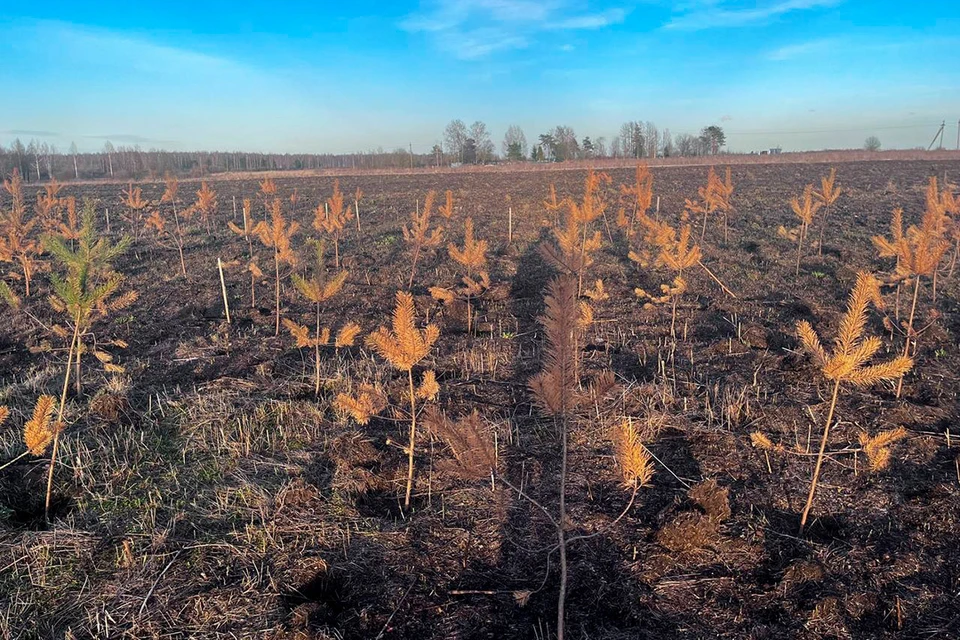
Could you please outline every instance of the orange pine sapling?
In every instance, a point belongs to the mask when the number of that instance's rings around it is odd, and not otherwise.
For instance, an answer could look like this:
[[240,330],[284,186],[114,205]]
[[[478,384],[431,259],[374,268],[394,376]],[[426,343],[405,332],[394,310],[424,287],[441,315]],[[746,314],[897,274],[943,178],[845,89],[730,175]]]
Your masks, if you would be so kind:
[[[942,213],[935,207],[928,207],[919,227],[911,224],[904,233],[901,208],[894,210],[890,227],[891,237],[875,236],[873,242],[881,257],[895,257],[897,261],[893,278],[900,282],[913,280],[913,295],[908,321],[902,325],[906,335],[902,353],[904,357],[912,357],[916,353],[918,333],[915,326],[915,322],[921,279],[933,276],[948,246],[945,236],[945,227]],[[899,399],[902,392],[902,377],[898,382],[896,395]]]
[[827,217],[830,209],[839,197],[841,193],[840,187],[836,185],[836,168],[831,168],[829,176],[821,178],[821,186],[820,190],[814,192],[815,197],[823,206],[818,247],[818,256],[822,256],[822,252],[824,239],[825,230],[827,225]]
[[274,198],[270,205],[271,213],[271,224],[262,221],[258,222],[253,230],[263,245],[273,250],[275,269],[275,335],[279,335],[281,321],[280,316],[280,284],[281,280],[280,271],[281,264],[287,264],[294,267],[297,263],[297,258],[291,247],[291,238],[299,229],[300,225],[296,221],[288,223],[282,212],[282,201],[278,198]]
[[[296,341],[298,348],[313,348],[315,353],[315,394],[319,395],[321,383],[321,369],[320,348],[330,344],[332,333],[329,327],[321,328],[321,312],[323,304],[340,292],[348,275],[348,271],[340,271],[331,277],[327,274],[324,262],[324,245],[322,241],[310,240],[314,250],[313,272],[309,278],[293,274],[291,278],[296,289],[305,299],[314,304],[315,310],[315,331],[312,337],[307,327],[286,318],[282,321]],[[333,346],[337,349],[353,345],[360,328],[356,323],[348,322],[333,337]]]
[[393,314],[392,330],[382,326],[375,332],[367,336],[366,344],[395,368],[407,372],[410,410],[410,423],[409,440],[407,448],[408,460],[408,469],[405,499],[405,507],[409,507],[411,497],[414,473],[414,460],[417,424],[417,411],[416,402],[418,398],[426,400],[435,397],[439,389],[434,372],[430,370],[425,373],[418,389],[414,384],[413,367],[426,358],[440,334],[439,330],[434,324],[428,324],[422,331],[416,327],[416,314],[412,295],[407,292],[398,291],[396,297],[396,307]]
[[463,286],[458,288],[431,287],[430,292],[433,297],[447,304],[453,303],[459,295],[466,299],[467,311],[467,332],[472,330],[472,300],[481,295],[489,289],[490,283],[489,275],[484,268],[487,262],[486,254],[488,247],[488,241],[475,239],[473,221],[471,217],[466,217],[464,224],[465,229],[463,247],[459,247],[452,243],[448,244],[448,253],[453,260],[464,268],[465,273],[462,277]]
[[882,346],[881,340],[873,336],[865,336],[868,308],[872,304],[878,309],[883,307],[879,280],[867,273],[861,272],[851,293],[845,314],[841,318],[833,348],[828,352],[822,345],[818,335],[807,321],[800,321],[797,326],[797,332],[805,349],[810,353],[826,379],[833,383],[830,403],[806,503],[801,516],[800,529],[802,533],[811,509],[832,424],[841,384],[848,383],[858,387],[868,387],[878,382],[891,381],[903,376],[913,366],[913,361],[905,354],[881,364],[868,365],[869,361],[878,353]]
[[801,197],[793,197],[790,201],[791,208],[800,222],[799,226],[789,230],[782,226],[778,230],[778,234],[782,237],[797,242],[797,254],[795,275],[799,275],[803,244],[816,213],[823,206],[823,202],[815,197],[813,185],[807,184]]
[[436,193],[432,190],[427,193],[422,211],[411,213],[411,222],[409,226],[404,225],[402,229],[405,242],[410,246],[413,253],[411,271],[407,286],[411,288],[415,277],[417,264],[423,249],[437,246],[442,242],[443,227],[439,226],[432,229],[430,227],[433,207]]
[[333,240],[335,251],[335,267],[340,268],[339,242],[348,221],[353,215],[349,208],[344,205],[344,197],[339,187],[339,180],[335,180],[332,196],[318,206],[314,213],[313,227],[318,232],[327,234]]
[[15,263],[19,266],[24,284],[26,297],[30,297],[32,277],[36,266],[36,258],[39,247],[32,235],[38,222],[37,218],[28,218],[22,188],[22,179],[18,170],[14,169],[9,179],[4,179],[3,188],[12,198],[11,208],[6,211],[0,210],[0,262]]
[[228,228],[235,234],[241,237],[247,242],[248,250],[248,261],[246,269],[250,274],[251,278],[251,308],[256,308],[256,282],[257,278],[262,278],[263,274],[256,262],[253,245],[253,240],[255,233],[255,225],[252,218],[252,204],[250,198],[244,198],[242,204],[242,211],[243,227],[241,228],[231,221],[228,222]]

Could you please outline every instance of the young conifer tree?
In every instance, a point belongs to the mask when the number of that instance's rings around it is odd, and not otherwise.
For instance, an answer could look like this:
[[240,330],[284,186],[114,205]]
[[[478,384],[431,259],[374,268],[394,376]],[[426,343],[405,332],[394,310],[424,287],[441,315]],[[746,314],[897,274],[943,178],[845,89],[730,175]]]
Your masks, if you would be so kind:
[[161,204],[167,203],[171,206],[174,222],[174,238],[178,249],[181,266],[181,272],[183,276],[187,275],[185,264],[183,251],[185,243],[184,229],[181,223],[180,214],[178,207],[178,200],[179,184],[177,178],[171,174],[167,173],[165,177],[165,190],[161,197]]
[[[177,207],[177,201],[178,183],[175,177],[168,174],[166,178],[166,187],[160,201],[161,206],[152,211],[146,222],[146,228],[154,230],[159,239],[166,237],[170,239],[178,250],[181,275],[187,277],[183,250],[185,242],[183,226],[180,219],[181,215]],[[170,203],[173,223],[172,228],[168,223],[168,219],[161,210],[164,203]],[[161,246],[168,246],[161,240]],[[188,215],[193,215],[191,210]]]
[[813,185],[807,184],[801,197],[793,197],[790,201],[791,208],[800,222],[799,226],[789,230],[782,226],[778,230],[779,235],[790,240],[797,242],[797,254],[795,275],[799,275],[803,245],[810,227],[813,223],[814,217],[818,210],[824,206],[822,201],[816,198]]
[[[81,391],[81,357],[91,351],[108,371],[121,372],[123,368],[112,363],[112,356],[99,348],[107,342],[100,340],[90,340],[92,327],[96,321],[128,306],[138,299],[135,291],[118,294],[124,277],[113,270],[112,262],[128,248],[129,240],[125,238],[113,245],[105,238],[97,237],[92,206],[85,209],[79,241],[73,249],[62,237],[51,235],[44,236],[44,247],[63,270],[63,275],[52,274],[51,279],[53,294],[50,299],[52,307],[63,316],[65,327],[53,327],[60,336],[72,335],[70,343],[61,396],[55,424],[62,424],[72,369],[76,368],[75,382],[77,393]],[[49,513],[54,468],[58,446],[59,427],[54,435],[48,479],[45,509]],[[119,346],[125,346],[121,341],[112,341]]]
[[201,187],[196,193],[196,200],[193,206],[194,210],[200,213],[201,218],[206,228],[207,234],[210,235],[212,230],[212,219],[216,211],[218,204],[217,195],[215,191],[210,187],[206,181],[201,181]]
[[315,211],[313,225],[314,229],[329,236],[334,243],[335,255],[335,269],[340,267],[339,243],[346,226],[353,214],[349,207],[345,206],[343,193],[340,191],[339,180],[335,180],[333,194],[325,202],[320,204]]
[[462,296],[466,299],[467,311],[467,332],[472,330],[472,299],[482,295],[490,286],[489,274],[484,269],[487,262],[486,254],[488,247],[487,240],[475,239],[473,221],[471,217],[466,217],[464,224],[464,244],[462,248],[452,243],[448,244],[448,252],[451,258],[465,270],[462,279],[463,286],[453,289],[438,287],[431,287],[430,292],[432,296],[448,304],[454,301],[458,296]]
[[578,301],[577,280],[572,274],[562,274],[550,281],[545,299],[545,315],[541,318],[546,340],[542,371],[530,380],[529,385],[534,401],[541,412],[553,419],[558,429],[561,448],[558,513],[556,518],[550,517],[556,528],[560,567],[560,585],[558,601],[557,635],[561,640],[564,636],[565,607],[567,580],[566,487],[567,481],[569,428],[582,397],[579,391],[579,345],[592,317],[589,306]]
[[59,195],[62,185],[54,179],[46,185],[44,190],[37,193],[37,200],[34,207],[36,219],[44,232],[56,232],[60,225],[64,200]]
[[712,165],[708,171],[707,184],[698,189],[699,200],[694,201],[689,199],[685,200],[685,208],[691,214],[702,214],[702,225],[700,242],[704,242],[707,219],[719,211],[724,215],[725,242],[727,237],[727,214],[731,208],[730,197],[733,191],[733,186],[729,167],[726,173],[726,181],[720,179]]
[[[645,218],[648,232],[646,236],[648,245],[656,249],[656,257],[653,262],[654,266],[667,268],[676,273],[671,284],[661,284],[661,295],[652,295],[641,288],[635,288],[635,295],[641,299],[649,299],[649,305],[671,301],[671,337],[676,338],[676,325],[677,307],[680,296],[687,290],[688,286],[683,276],[685,271],[701,263],[702,253],[699,245],[691,242],[691,224],[685,223],[681,226],[679,233],[666,222],[657,222]],[[643,250],[630,252],[627,257],[644,267],[650,265],[650,254]]]
[[3,181],[3,187],[12,199],[10,210],[0,210],[0,262],[15,263],[19,266],[24,284],[26,297],[30,297],[32,277],[36,266],[36,259],[39,247],[33,236],[38,222],[37,218],[28,218],[22,187],[22,179],[18,170],[14,169],[10,177]]
[[288,223],[282,212],[282,201],[278,198],[274,198],[271,203],[271,220],[270,225],[262,221],[257,223],[254,232],[258,237],[263,245],[273,250],[275,269],[275,335],[279,335],[281,321],[280,314],[280,304],[281,284],[280,267],[282,263],[292,266],[297,264],[297,257],[291,246],[291,239],[301,226],[296,221]]
[[256,282],[257,278],[262,278],[263,274],[256,262],[256,257],[254,253],[253,240],[255,235],[255,225],[252,218],[252,204],[250,198],[244,198],[242,204],[243,227],[242,228],[233,223],[232,221],[228,222],[228,228],[235,234],[241,237],[247,242],[248,250],[248,262],[246,270],[250,273],[251,279],[251,308],[256,308]]
[[631,211],[628,216],[626,207],[621,207],[618,212],[617,221],[617,226],[625,230],[628,241],[632,238],[635,226],[646,216],[653,202],[653,176],[646,164],[641,163],[637,165],[634,185],[620,185],[620,193],[629,200],[628,206]]
[[590,170],[586,179],[583,199],[579,202],[569,199],[563,201],[567,209],[562,228],[558,226],[553,229],[555,243],[546,243],[541,246],[541,252],[545,259],[562,272],[575,275],[578,283],[578,296],[582,289],[584,273],[593,262],[592,253],[602,245],[600,230],[590,233],[590,225],[604,214],[607,205],[601,196],[599,191],[602,184],[611,182],[608,175]]
[[436,193],[430,190],[426,196],[422,210],[418,212],[412,212],[410,226],[404,225],[402,229],[404,239],[412,251],[412,262],[411,271],[407,286],[412,287],[416,272],[416,268],[423,249],[437,246],[442,242],[443,226],[438,226],[432,229],[430,227]]
[[833,348],[829,352],[822,346],[820,338],[807,321],[801,321],[797,326],[797,332],[803,345],[814,359],[824,377],[833,383],[830,403],[806,503],[801,516],[800,528],[802,532],[811,510],[841,386],[845,383],[860,387],[868,387],[878,382],[894,380],[903,376],[912,367],[913,361],[905,354],[884,363],[871,365],[867,364],[881,349],[882,343],[879,338],[865,335],[868,311],[871,304],[878,308],[883,306],[879,282],[870,274],[861,272],[851,293],[845,313],[840,322]]
[[840,187],[836,185],[836,168],[831,168],[829,175],[821,178],[821,186],[820,190],[814,192],[815,197],[822,205],[824,210],[821,219],[820,233],[818,247],[818,256],[822,256],[822,252],[824,239],[825,230],[827,225],[827,218],[831,208],[839,197],[841,193]]
[[[914,286],[909,318],[903,328],[906,335],[902,355],[906,357],[912,357],[916,354],[918,334],[915,328],[917,305],[922,277],[933,277],[948,246],[945,236],[945,228],[943,214],[935,208],[928,208],[919,227],[912,225],[904,232],[901,208],[894,210],[890,227],[891,237],[875,236],[873,242],[881,257],[896,257],[897,261],[894,276],[899,281],[913,281]],[[903,378],[898,381],[896,396],[901,397]]]
[[410,427],[408,448],[408,469],[405,499],[405,508],[410,505],[414,474],[414,459],[417,429],[417,411],[416,402],[418,398],[425,400],[436,396],[439,389],[433,370],[426,371],[418,389],[414,384],[412,369],[427,356],[440,334],[439,327],[429,323],[422,331],[416,327],[416,314],[412,295],[407,292],[398,291],[396,297],[396,307],[393,314],[392,330],[382,326],[375,332],[367,336],[366,344],[395,368],[407,372],[410,413]]
[[[322,306],[341,291],[348,275],[348,271],[340,271],[331,277],[327,274],[324,261],[324,245],[322,241],[310,240],[314,250],[313,271],[309,278],[303,277],[293,273],[291,278],[296,289],[305,299],[314,304],[315,310],[315,334],[311,336],[308,328],[300,325],[288,319],[283,320],[284,324],[296,340],[298,348],[313,347],[315,352],[315,394],[319,396],[321,383],[321,369],[320,348],[330,344],[332,333],[329,327],[321,328],[321,316]],[[335,349],[352,346],[361,328],[356,323],[347,322],[334,337],[333,342]]]
[[121,202],[127,209],[127,213],[126,218],[131,227],[133,239],[134,243],[139,243],[143,233],[145,220],[144,215],[145,209],[149,206],[149,202],[143,198],[141,187],[134,187],[133,182],[130,182],[127,189],[121,192]]

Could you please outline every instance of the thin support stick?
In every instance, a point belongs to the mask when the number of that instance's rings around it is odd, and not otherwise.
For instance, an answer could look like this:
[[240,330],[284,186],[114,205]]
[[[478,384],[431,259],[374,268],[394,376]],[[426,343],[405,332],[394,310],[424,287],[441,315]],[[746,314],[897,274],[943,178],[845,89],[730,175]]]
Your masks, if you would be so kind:
[[231,325],[231,320],[228,299],[222,263],[221,259],[218,256],[217,263],[222,293],[227,323]]

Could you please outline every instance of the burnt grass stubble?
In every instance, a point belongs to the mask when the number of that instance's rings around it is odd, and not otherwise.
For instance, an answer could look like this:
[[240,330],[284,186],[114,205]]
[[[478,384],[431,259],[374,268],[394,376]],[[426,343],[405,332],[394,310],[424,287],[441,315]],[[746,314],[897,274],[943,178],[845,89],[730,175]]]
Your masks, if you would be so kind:
[[[85,408],[105,377],[88,366],[86,398],[75,398],[63,465],[56,474],[53,526],[45,528],[42,515],[44,460],[25,462],[0,473],[0,626],[6,637],[535,638],[554,631],[557,579],[552,530],[541,514],[502,485],[460,479],[443,444],[424,439],[411,511],[401,509],[405,455],[385,440],[405,441],[403,423],[382,417],[361,428],[336,418],[328,403],[350,380],[377,379],[396,386],[403,382],[359,346],[325,358],[326,386],[319,401],[312,396],[312,355],[294,348],[289,335],[273,336],[271,280],[259,282],[257,307],[250,308],[249,276],[236,266],[226,272],[234,324],[225,324],[215,260],[244,262],[247,244],[227,230],[233,198],[256,197],[254,179],[212,182],[219,199],[215,234],[207,238],[196,223],[187,241],[188,279],[179,276],[177,252],[146,240],[116,264],[141,299],[99,332],[130,344],[118,353],[131,378],[118,414],[105,418]],[[822,258],[811,246],[795,279],[793,244],[776,236],[777,225],[794,223],[786,200],[830,170],[818,164],[733,166],[734,206],[727,245],[715,221],[708,231],[704,260],[739,297],[729,298],[702,272],[695,273],[679,310],[683,335],[671,351],[668,307],[643,311],[632,288],[654,288],[667,277],[637,271],[614,227],[586,281],[602,277],[612,299],[599,305],[584,356],[586,376],[611,368],[628,388],[625,399],[601,420],[589,414],[572,429],[569,502],[574,532],[589,533],[615,517],[625,504],[608,436],[618,413],[661,416],[665,427],[649,446],[663,464],[628,515],[612,530],[571,547],[567,627],[571,637],[609,638],[712,637],[959,637],[960,487],[943,432],[957,421],[960,278],[939,281],[936,319],[921,339],[918,367],[908,376],[902,403],[885,387],[843,394],[833,445],[855,443],[858,429],[878,430],[903,425],[912,433],[889,470],[872,475],[846,457],[826,465],[808,532],[795,537],[813,460],[791,456],[765,456],[750,446],[749,432],[757,428],[788,447],[820,436],[825,386],[792,335],[798,319],[833,328],[858,270],[890,268],[876,258],[869,236],[885,232],[892,207],[903,205],[908,222],[920,218],[927,177],[960,175],[960,163],[914,161],[839,164],[838,178],[844,192],[831,214]],[[491,244],[491,275],[496,291],[477,306],[479,333],[473,336],[428,297],[426,287],[455,279],[444,249],[423,256],[414,288],[419,311],[443,326],[432,364],[441,383],[441,406],[453,416],[477,409],[497,431],[502,472],[548,506],[555,506],[558,445],[553,425],[533,412],[525,381],[540,368],[537,318],[551,271],[536,251],[552,216],[540,207],[553,180],[560,196],[582,194],[583,171],[343,177],[345,195],[362,188],[360,237],[352,220],[341,243],[349,284],[324,312],[332,325],[355,319],[366,333],[385,323],[410,265],[399,228],[428,189],[453,189],[457,209],[444,240],[460,239],[466,214]],[[40,348],[50,336],[25,314],[4,311],[0,331],[0,374],[7,401],[25,407],[36,391],[56,387],[58,356]],[[681,550],[658,533],[683,514],[699,513],[686,488],[709,478],[728,489],[731,513],[701,546]],[[705,179],[706,167],[653,168],[662,214],[674,218]],[[311,230],[312,208],[332,191],[332,178],[280,178],[279,196],[298,191],[299,248]],[[124,232],[117,184],[65,186],[64,194],[97,197],[111,212],[112,230]],[[307,319],[311,309],[285,284],[284,316]],[[43,323],[54,319],[42,293],[26,304]],[[507,206],[514,208],[514,243],[506,247]],[[162,184],[143,183],[144,197],[158,201]],[[632,170],[614,170],[613,185],[632,182]],[[191,199],[199,183],[181,182],[181,199]],[[658,374],[658,356],[668,360],[666,378]],[[931,313],[928,288],[924,289],[923,318]],[[742,411],[732,419],[721,418],[730,405]]]

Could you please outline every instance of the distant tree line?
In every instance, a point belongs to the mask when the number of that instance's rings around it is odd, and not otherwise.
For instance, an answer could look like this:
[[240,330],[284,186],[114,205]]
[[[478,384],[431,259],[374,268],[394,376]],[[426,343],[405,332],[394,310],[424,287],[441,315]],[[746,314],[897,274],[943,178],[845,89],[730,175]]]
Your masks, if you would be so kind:
[[720,154],[726,141],[721,126],[707,126],[696,136],[688,134],[671,135],[669,129],[660,130],[651,122],[632,121],[624,123],[612,139],[584,137],[579,139],[571,126],[558,125],[529,142],[522,128],[513,124],[506,130],[498,153],[487,125],[479,120],[468,126],[458,118],[446,125],[441,143],[435,144],[429,153],[412,153],[411,149],[397,148],[390,152],[380,148],[364,152],[340,154],[287,154],[232,151],[184,151],[144,150],[139,146],[116,146],[107,141],[98,152],[79,152],[74,143],[65,151],[45,142],[31,140],[25,145],[18,137],[8,146],[0,145],[0,175],[9,175],[15,167],[26,180],[122,178],[155,178],[168,174],[196,177],[216,173],[239,171],[342,169],[396,169],[501,162],[559,162],[597,158],[648,158]]

